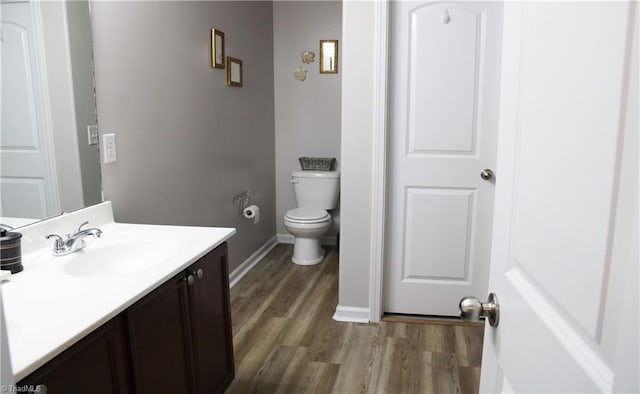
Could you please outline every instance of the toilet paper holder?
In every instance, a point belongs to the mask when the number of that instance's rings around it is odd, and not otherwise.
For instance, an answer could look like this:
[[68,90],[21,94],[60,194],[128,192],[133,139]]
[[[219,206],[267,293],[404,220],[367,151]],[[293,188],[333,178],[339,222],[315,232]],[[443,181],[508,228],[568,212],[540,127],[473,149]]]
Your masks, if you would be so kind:
[[233,196],[233,203],[238,205],[238,211],[239,215],[243,215],[244,209],[250,205],[255,204],[257,200],[259,200],[262,195],[262,193],[253,192],[249,189]]

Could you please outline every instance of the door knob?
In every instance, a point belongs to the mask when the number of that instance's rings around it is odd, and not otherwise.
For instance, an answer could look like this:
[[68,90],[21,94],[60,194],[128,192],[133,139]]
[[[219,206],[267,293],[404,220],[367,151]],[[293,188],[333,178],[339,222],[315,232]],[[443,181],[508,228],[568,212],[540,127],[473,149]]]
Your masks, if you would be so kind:
[[488,299],[487,303],[480,303],[476,297],[466,297],[462,298],[459,304],[459,313],[461,318],[465,321],[478,321],[482,317],[488,318],[489,322],[492,327],[497,327],[499,322],[499,304],[498,299],[495,293],[490,293]]
[[494,173],[491,169],[485,169],[481,171],[480,175],[483,180],[489,180],[493,178],[494,178],[495,174]]

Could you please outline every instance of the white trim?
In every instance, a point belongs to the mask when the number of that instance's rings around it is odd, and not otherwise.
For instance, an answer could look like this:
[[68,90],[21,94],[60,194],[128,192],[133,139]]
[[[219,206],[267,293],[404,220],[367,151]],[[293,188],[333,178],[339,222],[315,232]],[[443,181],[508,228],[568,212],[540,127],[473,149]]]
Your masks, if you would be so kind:
[[371,247],[370,292],[369,297],[370,313],[369,320],[373,322],[379,322],[382,316],[383,302],[382,298],[383,288],[386,203],[387,140],[387,82],[388,66],[389,2],[386,0],[375,3],[375,29],[377,33],[375,37],[374,49],[375,53],[374,58],[384,60],[375,63],[374,72],[374,104],[373,137],[372,198],[371,223]]
[[58,177],[58,168],[55,158],[54,133],[52,120],[49,84],[49,80],[46,65],[46,58],[43,27],[41,3],[29,1],[30,15],[34,30],[34,35],[30,39],[34,48],[34,57],[33,61],[37,64],[33,75],[37,80],[34,84],[37,90],[36,95],[36,106],[40,106],[41,112],[36,115],[38,119],[38,127],[43,130],[37,134],[40,139],[40,150],[46,153],[46,157],[47,167],[46,171],[48,179],[44,180],[47,189],[45,192],[47,215],[44,219],[57,215],[62,211]]
[[370,310],[369,308],[355,307],[351,307],[338,305],[334,314],[333,319],[337,321],[344,322],[367,323],[369,322]]
[[[294,244],[295,238],[293,235],[289,234],[277,233],[277,239],[279,243],[290,244]],[[337,235],[328,235],[323,237],[321,241],[321,245],[334,246],[337,244]]]
[[277,236],[273,236],[234,270],[229,276],[230,288],[232,288],[259,262],[279,243]]

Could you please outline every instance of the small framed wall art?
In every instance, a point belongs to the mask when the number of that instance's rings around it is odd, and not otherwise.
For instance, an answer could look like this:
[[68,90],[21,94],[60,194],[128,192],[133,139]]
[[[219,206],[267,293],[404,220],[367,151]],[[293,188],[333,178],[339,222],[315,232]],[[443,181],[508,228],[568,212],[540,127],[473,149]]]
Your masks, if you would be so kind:
[[243,87],[243,81],[242,60],[228,56],[227,59],[227,85],[232,86],[239,87]]
[[213,28],[211,30],[211,67],[214,68],[225,69],[225,53],[224,32]]
[[338,74],[338,40],[320,40],[320,68],[319,72],[322,74]]

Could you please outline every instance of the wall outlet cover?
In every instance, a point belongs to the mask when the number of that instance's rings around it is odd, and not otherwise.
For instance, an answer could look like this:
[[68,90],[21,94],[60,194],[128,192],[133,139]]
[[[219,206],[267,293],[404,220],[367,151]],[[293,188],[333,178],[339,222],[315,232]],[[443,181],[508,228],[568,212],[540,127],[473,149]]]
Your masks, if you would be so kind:
[[105,164],[116,162],[117,158],[116,149],[116,141],[114,132],[109,134],[103,134],[103,159]]

